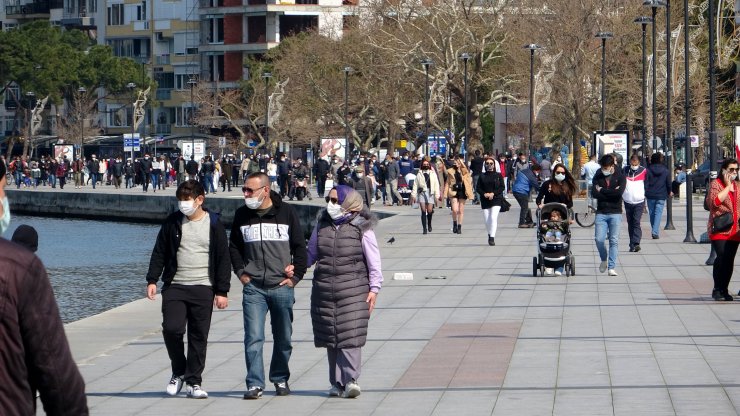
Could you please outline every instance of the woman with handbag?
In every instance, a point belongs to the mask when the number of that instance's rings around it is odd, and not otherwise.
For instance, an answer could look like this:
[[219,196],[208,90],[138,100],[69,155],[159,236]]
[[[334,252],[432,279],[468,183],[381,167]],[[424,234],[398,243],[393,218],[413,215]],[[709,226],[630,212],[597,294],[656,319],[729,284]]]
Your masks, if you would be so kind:
[[411,199],[412,204],[418,201],[421,212],[421,221],[424,235],[432,231],[432,217],[435,200],[441,199],[439,181],[435,170],[431,168],[431,163],[428,159],[424,159],[421,164],[420,169],[414,181]]
[[711,243],[716,253],[716,258],[713,264],[713,271],[714,287],[712,291],[712,299],[717,300],[733,301],[733,297],[729,293],[728,287],[733,273],[735,257],[740,243],[740,237],[738,225],[738,208],[740,204],[740,189],[738,185],[738,160],[728,158],[723,163],[717,179],[710,182],[707,198],[707,202],[710,212],[708,224],[708,232]]
[[461,234],[461,230],[464,214],[464,208],[467,200],[473,199],[473,192],[472,177],[464,162],[463,158],[458,155],[453,162],[453,166],[447,170],[448,176],[445,193],[450,200],[453,222],[453,233]]
[[495,236],[497,229],[497,219],[499,213],[507,202],[504,197],[505,189],[504,180],[500,173],[496,171],[496,163],[494,159],[490,157],[485,160],[484,165],[485,173],[479,176],[476,186],[476,191],[478,194],[488,233],[488,243],[491,247],[495,245]]

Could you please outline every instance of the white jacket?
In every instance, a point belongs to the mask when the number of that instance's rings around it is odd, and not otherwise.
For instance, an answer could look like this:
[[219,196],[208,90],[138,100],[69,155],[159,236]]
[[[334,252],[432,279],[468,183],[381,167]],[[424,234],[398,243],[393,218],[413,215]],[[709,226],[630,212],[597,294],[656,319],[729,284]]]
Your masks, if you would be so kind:
[[430,191],[430,195],[435,199],[438,199],[440,196],[440,191],[439,180],[433,168],[427,171],[430,175],[430,179],[431,187],[428,189],[424,175],[424,171],[420,170],[416,176],[413,186],[412,194],[415,198],[419,192]]
[[644,167],[640,166],[638,170],[632,171],[628,165],[623,172],[625,172],[626,182],[625,190],[622,196],[624,202],[631,204],[639,204],[645,201],[645,182],[647,175],[647,171]]

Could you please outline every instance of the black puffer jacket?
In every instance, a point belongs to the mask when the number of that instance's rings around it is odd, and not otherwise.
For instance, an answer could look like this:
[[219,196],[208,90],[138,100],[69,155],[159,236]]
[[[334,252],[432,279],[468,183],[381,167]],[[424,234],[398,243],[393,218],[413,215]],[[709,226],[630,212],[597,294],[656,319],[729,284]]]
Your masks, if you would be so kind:
[[378,219],[365,207],[350,223],[336,227],[324,209],[321,213],[317,224],[318,246],[317,264],[314,273],[311,297],[311,313],[315,347],[348,348],[365,346],[370,315],[368,303],[366,301],[369,291],[369,272],[364,256],[362,244],[363,233],[373,228]]
[[597,214],[622,214],[622,194],[624,193],[626,185],[626,179],[620,169],[615,169],[614,173],[608,177],[603,174],[601,170],[597,171],[592,181],[593,187],[593,196],[597,201]]
[[[502,206],[504,198],[503,194],[505,189],[502,176],[498,172],[492,171],[490,172],[486,172],[480,176],[476,185],[476,191],[479,195],[479,198],[481,202],[481,209],[487,209],[496,206]],[[493,193],[495,197],[491,200],[484,197],[484,193]]]

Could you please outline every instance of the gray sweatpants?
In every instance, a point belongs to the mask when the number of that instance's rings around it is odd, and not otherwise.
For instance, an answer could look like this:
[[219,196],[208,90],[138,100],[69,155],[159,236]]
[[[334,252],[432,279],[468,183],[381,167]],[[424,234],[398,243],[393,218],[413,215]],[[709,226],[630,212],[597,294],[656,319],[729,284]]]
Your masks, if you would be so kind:
[[361,367],[361,347],[354,348],[327,348],[327,355],[329,366],[329,373],[330,383],[332,386],[339,385],[343,387],[353,380],[357,381],[359,379]]

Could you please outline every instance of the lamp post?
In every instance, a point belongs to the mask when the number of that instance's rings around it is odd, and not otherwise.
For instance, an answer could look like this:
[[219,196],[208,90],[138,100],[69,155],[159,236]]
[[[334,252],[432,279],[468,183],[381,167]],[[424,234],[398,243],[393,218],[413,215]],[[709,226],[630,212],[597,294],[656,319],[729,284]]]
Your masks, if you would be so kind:
[[647,105],[647,100],[646,96],[647,92],[647,81],[646,76],[647,68],[646,45],[646,26],[653,23],[653,19],[646,16],[642,16],[635,19],[634,22],[641,24],[642,32],[642,112],[642,157],[646,166],[647,164],[647,151],[646,147],[647,141],[647,127],[646,129],[647,117],[646,111]]
[[132,113],[131,136],[131,160],[133,165],[135,158],[134,153],[135,145],[134,147],[135,126],[134,128],[135,122],[135,98],[134,93],[136,86],[136,84],[132,82],[128,82],[127,87],[131,91],[132,97]]
[[656,126],[657,122],[656,103],[656,51],[657,29],[655,23],[656,19],[657,9],[666,5],[661,0],[645,0],[643,5],[651,8],[653,25],[652,26],[652,63],[651,67],[652,73],[652,125],[653,147],[653,152],[657,152],[657,139]]
[[689,61],[689,35],[688,31],[689,25],[689,7],[688,0],[684,0],[684,68],[685,104],[684,108],[685,116],[685,142],[686,164],[687,177],[686,178],[686,220],[687,228],[684,243],[697,243],[693,233],[693,209],[692,205],[693,193],[693,183],[691,171],[693,164],[693,151],[690,144],[690,131],[691,126],[690,111]]
[[197,82],[194,76],[189,76],[188,84],[190,87],[190,118],[189,122],[190,126],[191,146],[191,158],[194,159],[195,146],[194,127],[194,122],[193,118],[194,106],[193,91],[195,86]]
[[530,51],[530,83],[529,122],[528,155],[528,159],[531,160],[532,154],[533,121],[534,113],[534,55],[536,50],[541,49],[540,45],[534,44],[530,44],[523,46]]
[[269,82],[272,77],[272,73],[268,72],[265,72],[261,75],[265,82],[265,132],[264,136],[266,145],[269,141],[269,97],[268,93],[269,87]]
[[76,103],[78,112],[78,116],[80,125],[80,134],[81,138],[80,143],[80,159],[84,160],[84,118],[82,106],[83,97],[86,92],[86,88],[82,86],[78,88],[78,102]]
[[465,139],[469,144],[469,101],[468,78],[468,62],[472,56],[467,53],[463,53],[460,57],[464,62],[464,83],[465,105]]
[[[424,101],[425,105],[425,114],[424,119],[425,119],[424,142],[428,141],[429,119],[429,67],[434,63],[428,58],[426,58],[420,62],[424,68],[425,72],[425,97]],[[467,97],[466,99],[466,108],[467,106]],[[466,128],[467,130],[467,123]]]
[[[710,158],[709,175],[710,181],[717,178],[717,143],[716,120],[716,87],[715,64],[715,23],[714,19],[715,13],[715,0],[708,0],[708,28],[709,32],[708,47],[709,98],[709,124]],[[716,255],[713,245],[709,257],[704,264],[713,265]]]
[[504,130],[505,134],[505,146],[504,153],[508,152],[509,146],[508,125],[508,99],[506,96],[502,96],[502,102],[505,108],[505,126]]
[[[606,40],[613,38],[613,33],[609,32],[598,32],[595,36],[596,38],[601,39],[602,52],[601,69],[601,103],[600,126],[600,134],[603,135],[605,131],[605,115],[606,103],[605,84],[606,70],[605,66],[606,58]],[[594,136],[594,140],[592,148],[592,155],[596,155],[596,136]]]
[[[671,43],[672,38],[671,34],[670,19],[670,0],[665,0],[665,6],[666,24],[665,28],[666,42],[666,120],[665,143],[666,149],[665,151],[666,155],[665,162],[667,166],[669,178],[673,180],[673,165],[672,161],[673,145],[671,123],[672,74]],[[670,194],[667,202],[665,230],[676,230],[672,218],[672,202],[673,198]]]
[[343,68],[344,76],[344,115],[345,133],[347,150],[347,154],[344,160],[348,160],[351,164],[352,158],[352,141],[350,137],[351,133],[348,121],[348,102],[349,74],[353,71],[353,67],[347,66]]

